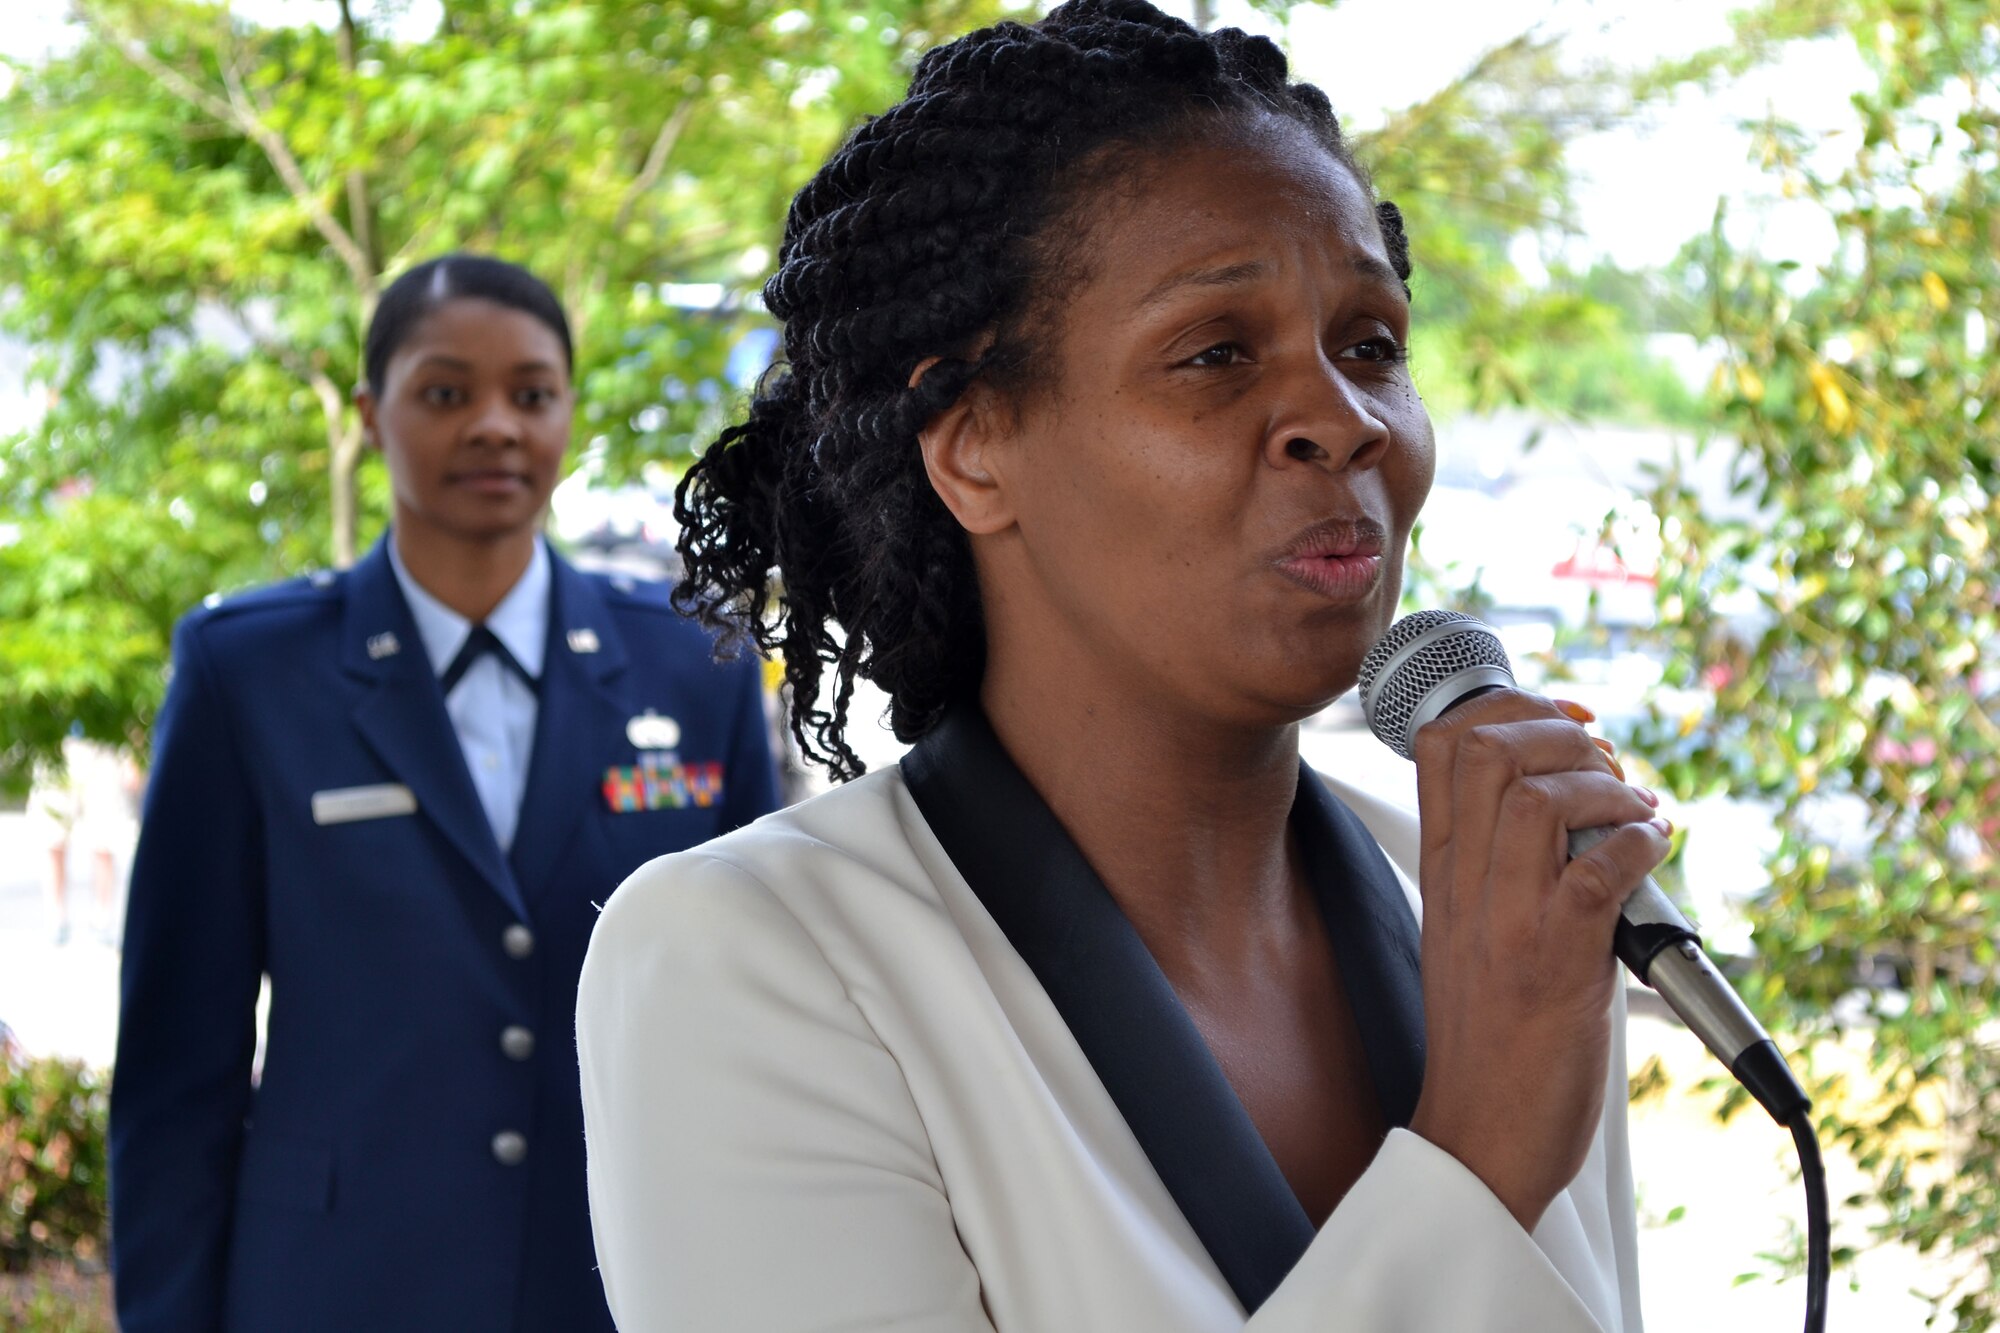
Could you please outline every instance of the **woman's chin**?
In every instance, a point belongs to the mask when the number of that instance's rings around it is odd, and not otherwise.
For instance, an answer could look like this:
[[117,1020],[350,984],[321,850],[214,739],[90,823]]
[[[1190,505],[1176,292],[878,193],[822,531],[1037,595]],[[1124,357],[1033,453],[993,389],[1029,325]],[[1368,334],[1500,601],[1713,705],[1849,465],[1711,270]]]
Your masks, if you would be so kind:
[[1282,679],[1274,675],[1261,681],[1238,682],[1232,698],[1217,708],[1216,712],[1238,725],[1254,728],[1279,729],[1296,725],[1322,712],[1353,686],[1352,676],[1337,677],[1325,672],[1304,678]]

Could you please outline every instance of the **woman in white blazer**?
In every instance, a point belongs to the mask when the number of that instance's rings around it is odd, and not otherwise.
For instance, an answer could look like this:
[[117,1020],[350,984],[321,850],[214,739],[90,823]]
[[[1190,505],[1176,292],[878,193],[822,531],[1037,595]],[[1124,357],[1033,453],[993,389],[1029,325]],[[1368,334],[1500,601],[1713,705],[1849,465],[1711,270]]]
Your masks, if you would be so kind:
[[[1291,82],[1276,47],[1232,30],[1204,36],[1137,0],[1074,0],[1031,28],[1002,23],[927,54],[904,101],[859,129],[794,201],[767,304],[784,325],[786,359],[682,484],[684,598],[783,654],[800,744],[853,782],[637,874],[610,902],[592,938],[578,1011],[593,1226],[610,1308],[625,1330],[1506,1330],[1638,1329],[1620,1000],[1609,943],[1619,901],[1666,852],[1665,826],[1563,707],[1507,690],[1468,703],[1419,737],[1417,819],[1298,762],[1297,723],[1346,690],[1397,606],[1406,538],[1431,481],[1433,436],[1408,371],[1410,253],[1399,212],[1374,198],[1319,90]],[[910,756],[867,777],[843,737],[854,676],[878,683]],[[1565,863],[1567,827],[1619,826],[1588,856]]]

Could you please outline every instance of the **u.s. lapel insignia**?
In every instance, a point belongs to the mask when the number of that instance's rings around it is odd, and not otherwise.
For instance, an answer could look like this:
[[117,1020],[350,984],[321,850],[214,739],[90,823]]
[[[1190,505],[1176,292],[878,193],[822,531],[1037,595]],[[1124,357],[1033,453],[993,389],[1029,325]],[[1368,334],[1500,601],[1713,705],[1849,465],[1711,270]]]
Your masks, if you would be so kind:
[[600,649],[600,641],[594,630],[588,627],[570,629],[567,633],[567,644],[572,652],[580,654],[596,654]]
[[369,637],[366,643],[366,651],[371,660],[378,660],[395,655],[401,650],[399,642],[394,632],[384,632]]
[[675,719],[649,709],[644,713],[629,720],[626,729],[627,738],[634,748],[641,751],[671,751],[678,745],[681,737],[681,728]]

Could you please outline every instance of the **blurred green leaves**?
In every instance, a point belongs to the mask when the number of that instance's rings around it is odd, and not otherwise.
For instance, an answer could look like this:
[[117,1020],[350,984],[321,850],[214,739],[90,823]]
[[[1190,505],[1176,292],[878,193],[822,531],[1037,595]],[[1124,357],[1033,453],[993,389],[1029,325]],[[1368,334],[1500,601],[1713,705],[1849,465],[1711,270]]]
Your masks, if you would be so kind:
[[1821,208],[1840,235],[1835,258],[1813,274],[1731,246],[1722,218],[1686,259],[1707,304],[1705,330],[1728,346],[1715,391],[1724,426],[1741,444],[1738,491],[1758,507],[1753,519],[1707,515],[1679,477],[1668,476],[1653,501],[1665,525],[1661,603],[1683,684],[1702,672],[1715,695],[1712,711],[1659,720],[1648,746],[1682,796],[1723,786],[1777,802],[1783,839],[1754,922],[1760,973],[1752,998],[1804,1047],[1851,1022],[1868,1026],[1881,1098],[1823,1105],[1822,1134],[1843,1143],[1874,1176],[1888,1234],[1950,1257],[1956,1284],[1936,1294],[1939,1327],[1970,1333],[2000,1324],[2000,997],[1993,944],[2000,907],[2000,528],[2000,373],[1988,332],[2000,321],[2000,30],[1985,0],[1781,0],[1745,21],[1749,35],[1847,33],[1869,62],[1875,85],[1854,99],[1863,131],[1846,154],[1776,119],[1759,128],[1759,153],[1783,195]]
[[[896,100],[914,53],[1008,11],[1002,0],[632,0],[450,0],[423,30],[397,0],[320,0],[283,27],[251,21],[220,0],[77,0],[81,42],[51,62],[23,67],[0,105],[0,326],[33,346],[52,410],[0,456],[0,521],[20,527],[0,605],[0,784],[74,723],[104,740],[142,737],[160,695],[171,620],[202,596],[349,559],[383,515],[380,470],[367,468],[352,407],[361,335],[380,284],[413,262],[456,247],[488,250],[527,263],[557,287],[578,332],[578,446],[610,480],[632,476],[649,459],[681,460],[714,435],[741,398],[727,359],[750,328],[790,195],[855,120]],[[1629,311],[1581,283],[1538,289],[1514,271],[1507,249],[1520,234],[1559,234],[1567,224],[1566,145],[1631,108],[1635,94],[1608,71],[1569,69],[1553,42],[1525,38],[1494,50],[1444,90],[1399,113],[1356,145],[1409,215],[1419,269],[1419,371],[1443,406],[1555,400],[1586,411],[1653,393],[1620,389],[1657,371],[1635,360]]]
[[406,5],[348,0],[305,6],[287,27],[252,23],[218,0],[79,0],[80,43],[49,62],[20,67],[0,106],[0,326],[37,351],[33,379],[52,399],[45,418],[0,453],[0,521],[19,533],[0,555],[0,779],[16,783],[73,723],[103,740],[140,744],[162,691],[171,622],[202,596],[345,561],[381,525],[384,486],[364,455],[352,404],[362,334],[381,284],[414,262],[456,248],[490,251],[527,264],[554,285],[575,323],[579,376],[578,446],[618,478],[650,459],[686,457],[734,404],[726,358],[756,316],[746,300],[764,280],[789,195],[857,117],[898,96],[912,52],[1002,13],[998,0],[879,0],[875,4],[718,0],[601,4],[564,0],[451,0],[434,30],[415,30]]

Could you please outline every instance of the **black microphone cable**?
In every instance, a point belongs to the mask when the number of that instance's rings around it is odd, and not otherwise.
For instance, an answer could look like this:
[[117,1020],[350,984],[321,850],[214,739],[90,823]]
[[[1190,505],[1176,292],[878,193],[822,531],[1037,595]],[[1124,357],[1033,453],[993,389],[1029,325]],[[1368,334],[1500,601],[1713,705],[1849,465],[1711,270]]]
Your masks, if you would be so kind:
[[1807,1304],[1805,1320],[1805,1333],[1824,1333],[1830,1271],[1830,1223],[1826,1180],[1820,1151],[1808,1109],[1802,1109],[1792,1117],[1789,1126],[1797,1148],[1802,1179],[1806,1194],[1807,1226]]
[[[1824,1333],[1830,1269],[1830,1220],[1824,1168],[1806,1094],[1775,1045],[1701,948],[1698,934],[1649,876],[1624,904],[1616,931],[1615,954],[1642,982],[1653,989],[1781,1126],[1789,1129],[1796,1144],[1807,1204],[1806,1333]],[[1402,617],[1370,650],[1361,666],[1358,693],[1370,731],[1397,753],[1411,759],[1416,731],[1459,704],[1488,691],[1514,686],[1511,664],[1497,636],[1479,620],[1457,613],[1431,610]],[[1572,830],[1571,855],[1585,851],[1609,830]]]

